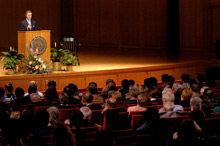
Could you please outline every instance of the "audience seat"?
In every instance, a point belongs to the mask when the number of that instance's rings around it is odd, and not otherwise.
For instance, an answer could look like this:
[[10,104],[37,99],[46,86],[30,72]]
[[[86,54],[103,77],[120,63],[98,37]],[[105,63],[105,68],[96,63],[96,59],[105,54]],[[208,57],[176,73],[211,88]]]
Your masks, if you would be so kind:
[[155,146],[157,142],[153,134],[138,134],[137,137],[137,142],[138,146]]
[[[118,123],[118,127],[120,127],[120,129],[125,129],[130,128],[130,120],[131,122],[129,115],[128,117],[128,112],[119,112],[119,117],[117,125]],[[108,129],[109,125],[110,126],[107,121],[106,116],[107,115],[104,115],[103,126],[103,130]]]
[[163,118],[169,120],[169,122],[170,122],[172,127],[170,128],[172,128],[172,132],[176,132],[180,125],[183,120],[189,117],[187,114],[187,116],[183,116],[173,117],[169,117]]
[[116,146],[136,146],[137,144],[136,139],[136,135],[134,130],[132,129],[126,129],[122,130],[115,130],[111,133],[113,133],[113,137],[115,137],[116,142]]
[[69,108],[67,109],[58,109],[59,111],[59,117],[60,121],[65,121],[63,120],[69,119],[69,118],[71,114],[74,110],[79,109],[77,108]]
[[99,127],[95,126],[91,127],[83,127],[82,131],[85,133],[92,132],[98,132],[99,131]]
[[143,119],[143,115],[132,115],[131,120],[131,127],[134,129],[136,129],[142,125],[145,121]]
[[96,141],[96,139],[86,139],[84,140],[77,140],[76,142],[77,146],[97,146]]
[[94,123],[95,124],[100,116],[102,111],[103,110],[92,110],[92,115],[89,121],[90,123]]
[[204,133],[206,137],[218,135],[220,134],[220,117],[216,117],[218,118],[206,118],[205,121]]
[[42,111],[45,111],[50,107],[52,106],[35,106],[35,115],[36,113],[36,112],[44,110]]

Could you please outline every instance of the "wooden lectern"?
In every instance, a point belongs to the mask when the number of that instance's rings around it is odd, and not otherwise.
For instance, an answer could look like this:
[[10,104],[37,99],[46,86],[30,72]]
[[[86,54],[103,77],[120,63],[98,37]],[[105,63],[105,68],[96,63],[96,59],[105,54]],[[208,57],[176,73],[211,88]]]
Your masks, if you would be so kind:
[[46,46],[47,46],[45,51],[44,53],[40,55],[42,59],[42,60],[49,59],[50,62],[50,45],[51,47],[50,40],[50,32],[52,31],[48,30],[42,30],[38,31],[18,31],[18,53],[21,53],[25,55],[28,55],[27,44],[30,49],[30,43],[34,38],[39,36],[44,38],[46,41]]

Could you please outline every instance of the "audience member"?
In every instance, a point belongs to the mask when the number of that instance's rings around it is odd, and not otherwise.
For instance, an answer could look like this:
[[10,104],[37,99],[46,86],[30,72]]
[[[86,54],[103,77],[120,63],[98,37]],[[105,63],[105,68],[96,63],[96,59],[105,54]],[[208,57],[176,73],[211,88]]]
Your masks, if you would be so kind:
[[60,94],[59,97],[59,103],[58,107],[61,108],[67,108],[69,104],[69,96],[67,95],[68,94],[64,92]]
[[80,100],[78,90],[78,88],[76,84],[71,83],[67,85],[70,86],[72,89],[73,97],[79,100]]
[[99,94],[98,93],[97,86],[95,84],[91,84],[87,87],[86,92],[87,92],[91,93],[93,95],[93,99],[92,103],[104,103],[104,99],[103,96],[102,96]]
[[135,81],[133,80],[129,80],[129,87],[132,86],[136,85],[135,84]]
[[71,86],[67,86],[63,89],[63,93],[64,91],[69,97],[69,105],[78,104],[82,104],[79,99],[74,98],[73,95],[73,93],[74,95],[73,90]]
[[145,93],[143,94],[138,95],[137,100],[137,105],[135,106],[128,107],[127,111],[130,115],[131,112],[139,112],[146,111],[147,108],[144,106],[149,106],[151,104],[151,100],[149,95]]
[[65,124],[61,122],[59,122],[54,126],[52,136],[52,140],[54,144],[54,146],[76,146],[75,135],[72,133],[70,128]]
[[32,102],[33,103],[37,103],[41,101],[41,99],[40,95],[36,93],[32,93],[30,96],[30,98]]
[[124,108],[125,109],[128,107],[126,103],[123,103],[124,99],[121,94],[121,92],[117,91],[113,91],[115,92],[112,92],[110,97],[109,98],[113,97],[114,98],[117,100],[117,104],[116,108],[122,109],[122,112]]
[[198,97],[193,97],[195,98],[191,98],[190,103],[191,111],[196,110],[201,110],[202,103],[202,99]]
[[80,108],[81,113],[82,111],[83,117],[82,127],[91,127],[95,125],[91,123],[90,120],[92,116],[92,110],[89,110],[91,109],[85,106],[84,106]]
[[163,74],[162,76],[161,74],[162,85],[160,86],[165,87],[167,83],[168,74]]
[[121,93],[124,98],[129,91],[129,87],[130,85],[128,80],[126,79],[124,79],[121,83],[122,89],[119,90]]
[[192,90],[188,88],[187,88],[183,90],[181,96],[181,100],[178,104],[183,106],[184,107],[190,107],[190,101],[192,94]]
[[12,101],[10,104],[11,111],[10,118],[13,119],[20,119],[20,104],[18,102]]
[[[36,87],[36,92],[32,92],[34,93],[38,93],[42,99],[43,95],[44,96],[42,93],[37,91],[37,83],[34,81],[30,81],[29,84],[28,89],[28,91],[31,86],[32,87]],[[29,90],[27,94],[26,92],[25,96],[24,94],[25,97],[30,94],[32,93],[29,93]]]
[[183,82],[182,87],[182,89],[186,89],[187,87],[187,83],[189,82],[190,78],[191,77],[187,74],[182,74],[181,78]]
[[50,117],[48,112],[44,110],[39,110],[41,111],[37,111],[36,114],[35,119],[37,123],[37,125],[36,125],[38,130],[38,134],[41,136],[51,136],[52,134],[51,128],[48,127],[49,121],[49,117]]
[[201,96],[200,95],[199,93],[200,89],[198,85],[198,84],[193,83],[193,85],[192,83],[190,88],[192,89],[193,93],[192,94],[192,98],[197,97]]
[[177,145],[185,146],[190,145],[200,145],[199,140],[199,135],[201,134],[202,130],[194,120],[190,119],[186,119],[182,121],[181,125],[176,133],[174,133],[173,138],[175,140],[177,140]]
[[13,89],[14,89],[12,84],[11,83],[7,83],[5,86],[5,97],[6,99],[4,99],[8,101],[7,98],[9,98],[9,101],[11,101],[15,99],[16,99],[16,97],[13,93]]
[[205,86],[204,82],[205,80],[205,76],[202,74],[197,74],[197,79],[199,88],[201,88]]
[[82,97],[82,102],[83,106],[87,106],[87,107],[91,109],[89,110],[95,110],[102,109],[101,104],[94,104],[92,103],[93,99],[93,95],[90,93],[85,93]]
[[45,92],[45,99],[50,101],[53,100],[58,100],[58,94],[56,88],[56,82],[52,80],[48,82],[48,88]]
[[105,94],[107,94],[108,91],[111,86],[116,86],[115,82],[111,79],[107,79],[109,80],[106,80],[106,87],[107,88],[103,89],[102,93]]
[[16,98],[15,102],[20,105],[28,104],[32,104],[32,102],[30,98],[30,96],[29,96],[25,98],[24,97],[24,90],[21,88],[16,88],[15,92]]
[[170,122],[166,119],[160,119],[159,113],[158,112],[156,108],[150,108],[146,110],[143,116],[143,120],[146,121],[141,126],[137,128],[137,132],[141,134],[153,134],[155,138],[151,139],[153,140],[148,140],[152,143],[151,144],[153,143],[153,145],[163,146],[167,145],[167,144],[170,139],[172,135],[171,134],[171,126]]
[[52,126],[56,124],[58,121],[59,123],[59,111],[57,107],[53,106],[51,108],[50,106],[47,110],[47,111],[49,114],[49,121],[48,126]]
[[124,101],[124,103],[129,104],[137,104],[137,97],[140,93],[140,89],[136,86],[131,87],[133,86],[131,86],[129,89],[129,96],[125,98],[127,98],[128,99]]
[[193,120],[198,124],[201,129],[203,129],[205,124],[205,116],[203,111],[199,110],[194,110],[190,112],[189,118]]
[[163,93],[162,97],[163,105],[163,109],[162,107],[159,111],[159,113],[163,115],[159,116],[162,118],[167,117],[174,117],[179,116],[178,112],[180,112],[184,111],[183,107],[180,105],[176,105],[174,104],[175,98],[173,93],[169,91],[167,91]]
[[5,92],[4,88],[0,88],[0,101],[4,102],[5,100],[5,96],[4,98]]

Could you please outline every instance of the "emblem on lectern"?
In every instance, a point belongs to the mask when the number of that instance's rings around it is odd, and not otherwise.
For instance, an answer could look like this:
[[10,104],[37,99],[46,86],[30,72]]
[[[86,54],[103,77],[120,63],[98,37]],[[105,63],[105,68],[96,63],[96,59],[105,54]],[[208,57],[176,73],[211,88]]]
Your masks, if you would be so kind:
[[35,37],[31,40],[30,45],[31,43],[31,48],[35,50],[32,51],[36,52],[37,49],[38,55],[39,55],[43,54],[46,50],[47,46],[47,42],[46,41],[43,37],[39,36]]

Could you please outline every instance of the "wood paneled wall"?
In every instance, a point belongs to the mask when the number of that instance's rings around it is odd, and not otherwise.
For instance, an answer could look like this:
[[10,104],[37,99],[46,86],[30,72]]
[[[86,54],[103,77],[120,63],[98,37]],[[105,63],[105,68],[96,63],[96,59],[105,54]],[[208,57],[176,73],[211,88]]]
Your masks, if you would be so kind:
[[74,0],[75,15],[74,16],[76,20],[74,24],[75,32],[75,36],[81,41],[83,46],[95,46],[100,47],[104,46],[122,48],[134,48],[157,49],[166,49],[166,0],[101,0]]
[[9,46],[13,46],[13,47],[17,48],[17,31],[19,30],[20,26],[20,21],[24,20],[25,18],[25,11],[29,9],[32,10],[33,14],[33,19],[38,22],[37,23],[39,27],[37,28],[40,29],[46,29],[51,30],[51,42],[53,42],[58,41],[61,36],[61,17],[60,0],[1,0],[0,3],[0,33],[1,31],[0,38],[0,50],[9,49]]

